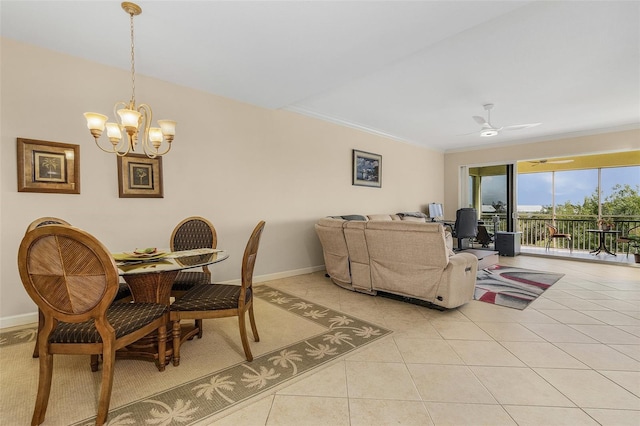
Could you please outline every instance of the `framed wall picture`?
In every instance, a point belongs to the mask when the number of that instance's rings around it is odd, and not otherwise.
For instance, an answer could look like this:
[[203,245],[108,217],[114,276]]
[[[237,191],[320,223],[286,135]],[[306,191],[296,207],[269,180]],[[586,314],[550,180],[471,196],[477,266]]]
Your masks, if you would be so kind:
[[144,155],[138,154],[129,154],[123,157],[117,156],[119,196],[121,198],[163,198],[162,157],[150,158]]
[[27,192],[80,194],[80,160],[79,145],[19,138],[17,138],[18,192]]
[[352,157],[353,161],[353,168],[352,185],[375,187],[381,187],[381,168],[382,156],[377,154],[356,150],[354,148]]

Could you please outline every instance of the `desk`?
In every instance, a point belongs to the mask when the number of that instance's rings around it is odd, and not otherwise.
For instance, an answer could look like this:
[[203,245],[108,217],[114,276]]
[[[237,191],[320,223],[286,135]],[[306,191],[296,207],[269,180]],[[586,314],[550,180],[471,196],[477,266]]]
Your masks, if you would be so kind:
[[617,254],[610,252],[607,247],[605,238],[606,234],[617,234],[621,231],[613,230],[603,230],[587,229],[586,231],[590,233],[597,233],[599,236],[599,247],[589,253],[596,255],[603,251],[614,256]]
[[[206,249],[198,249],[179,252],[174,252],[162,258],[148,261],[124,262],[117,262],[119,273],[124,279],[130,288],[132,293],[134,303],[152,302],[169,306],[172,285],[179,271],[186,269],[195,268],[220,262],[228,258],[228,254],[224,250]],[[153,333],[117,352],[119,357],[130,358],[156,360],[162,355],[157,353],[157,333]],[[165,365],[169,363],[173,354],[173,348],[169,344],[164,355]],[[172,325],[167,324],[167,336],[171,337]]]

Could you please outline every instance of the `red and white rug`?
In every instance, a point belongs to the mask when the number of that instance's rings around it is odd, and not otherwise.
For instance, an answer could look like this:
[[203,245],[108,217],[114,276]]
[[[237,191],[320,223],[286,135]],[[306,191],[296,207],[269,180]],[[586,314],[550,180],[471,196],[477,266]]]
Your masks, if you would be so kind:
[[488,268],[478,271],[474,299],[485,302],[517,309],[523,310],[535,299],[564,276],[564,274],[530,270],[508,266],[494,265]]

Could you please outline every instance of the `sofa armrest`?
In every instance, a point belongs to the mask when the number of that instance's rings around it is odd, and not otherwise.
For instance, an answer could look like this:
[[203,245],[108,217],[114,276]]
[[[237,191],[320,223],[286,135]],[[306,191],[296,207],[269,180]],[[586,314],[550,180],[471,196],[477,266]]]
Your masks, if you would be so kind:
[[477,274],[478,260],[476,256],[468,253],[457,253],[449,258],[449,263],[445,269],[438,289],[436,299],[434,303],[447,308],[453,308],[461,305],[473,299]]

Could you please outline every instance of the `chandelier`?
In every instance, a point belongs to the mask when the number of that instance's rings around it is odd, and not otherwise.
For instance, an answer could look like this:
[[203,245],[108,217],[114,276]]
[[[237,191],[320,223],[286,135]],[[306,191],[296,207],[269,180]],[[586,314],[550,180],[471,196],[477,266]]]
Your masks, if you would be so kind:
[[[130,2],[124,2],[120,5],[124,11],[130,15],[131,55],[131,70],[132,92],[131,100],[127,102],[119,101],[114,106],[114,116],[121,118],[119,123],[107,122],[108,117],[102,114],[91,112],[84,113],[90,132],[94,138],[97,146],[102,150],[109,153],[114,153],[119,156],[124,156],[134,151],[139,141],[146,156],[152,158],[166,154],[171,148],[171,143],[174,139],[176,122],[171,120],[158,120],[159,127],[151,127],[152,119],[152,109],[148,104],[135,105],[135,68],[134,45],[134,16],[141,14],[142,10],[138,5]],[[107,136],[112,146],[108,149],[103,148],[99,140],[106,126]],[[166,141],[166,149],[160,152],[163,141]],[[127,135],[123,140],[122,136],[123,129]]]

